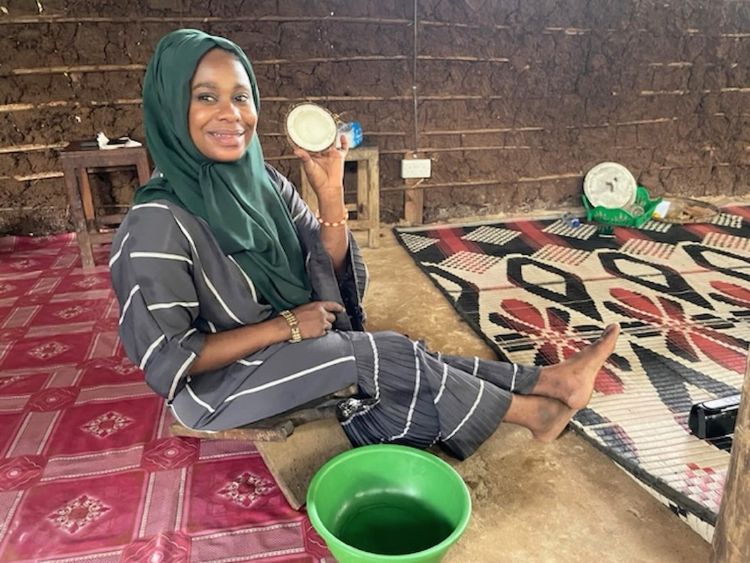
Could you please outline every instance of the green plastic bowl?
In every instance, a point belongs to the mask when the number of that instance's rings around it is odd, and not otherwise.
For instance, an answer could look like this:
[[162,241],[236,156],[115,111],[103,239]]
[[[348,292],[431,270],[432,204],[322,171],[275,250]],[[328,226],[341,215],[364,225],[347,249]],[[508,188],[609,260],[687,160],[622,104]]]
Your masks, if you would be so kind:
[[346,563],[399,562],[422,563],[440,561],[465,530],[471,514],[471,501],[468,489],[460,476],[452,467],[436,456],[413,448],[395,445],[371,445],[350,450],[333,458],[316,473],[307,492],[307,509],[312,524],[337,560]]

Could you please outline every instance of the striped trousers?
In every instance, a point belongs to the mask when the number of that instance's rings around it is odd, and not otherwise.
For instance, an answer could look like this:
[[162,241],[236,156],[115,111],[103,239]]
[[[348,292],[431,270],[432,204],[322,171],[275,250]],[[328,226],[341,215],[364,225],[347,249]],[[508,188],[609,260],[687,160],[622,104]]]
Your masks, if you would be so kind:
[[348,401],[348,417],[341,425],[354,445],[381,443],[395,443],[426,448],[438,443],[452,455],[460,459],[468,457],[495,431],[509,408],[513,393],[529,394],[537,382],[540,368],[429,352],[422,342],[415,342],[396,332],[348,333],[354,345],[360,395]]

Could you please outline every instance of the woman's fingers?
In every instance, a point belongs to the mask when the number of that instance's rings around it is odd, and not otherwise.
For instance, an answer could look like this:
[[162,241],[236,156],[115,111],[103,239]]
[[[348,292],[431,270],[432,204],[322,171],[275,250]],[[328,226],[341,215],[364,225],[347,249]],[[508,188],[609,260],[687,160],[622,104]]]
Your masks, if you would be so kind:
[[302,162],[305,173],[313,190],[319,195],[322,190],[330,194],[332,190],[340,192],[343,179],[344,161],[348,148],[348,140],[342,135],[342,145],[340,149],[332,146],[322,152],[312,153],[293,145],[293,152]]
[[311,155],[306,151],[305,150],[295,146],[293,149],[293,152],[304,164],[312,159]]
[[336,319],[335,313],[345,311],[344,307],[338,303],[331,301],[325,301],[320,303],[323,307],[325,313],[324,322],[324,334],[333,329],[333,324]]
[[323,306],[326,311],[336,313],[344,312],[345,308],[340,304],[336,302],[332,301],[320,301],[321,305]]
[[339,303],[332,301],[319,301],[317,302],[311,302],[295,308],[293,312],[297,316],[303,338],[313,338],[322,336],[332,329],[336,319],[336,313],[345,311],[345,308]]

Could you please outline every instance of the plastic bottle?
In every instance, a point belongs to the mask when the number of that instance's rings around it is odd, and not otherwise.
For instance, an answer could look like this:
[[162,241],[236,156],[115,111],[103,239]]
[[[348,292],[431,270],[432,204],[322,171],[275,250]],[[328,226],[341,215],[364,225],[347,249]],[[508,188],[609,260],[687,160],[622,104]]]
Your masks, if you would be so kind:
[[[345,122],[340,124],[338,128],[338,133],[339,137],[342,135],[346,136],[349,144],[349,149],[354,148],[361,144],[363,137],[362,127],[358,121],[353,121],[351,122]],[[337,138],[337,146],[340,144]]]
[[572,228],[576,228],[580,227],[581,223],[579,218],[574,216],[569,212],[567,212],[562,215],[561,219],[563,223],[567,226]]

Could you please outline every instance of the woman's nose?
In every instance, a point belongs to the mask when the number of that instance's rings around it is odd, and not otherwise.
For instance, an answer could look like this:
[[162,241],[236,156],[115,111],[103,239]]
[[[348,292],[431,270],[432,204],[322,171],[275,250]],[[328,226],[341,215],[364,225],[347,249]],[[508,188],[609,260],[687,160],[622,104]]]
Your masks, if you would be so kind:
[[238,120],[240,116],[240,112],[238,107],[231,101],[224,101],[219,107],[219,113],[218,117],[221,119],[234,120]]

